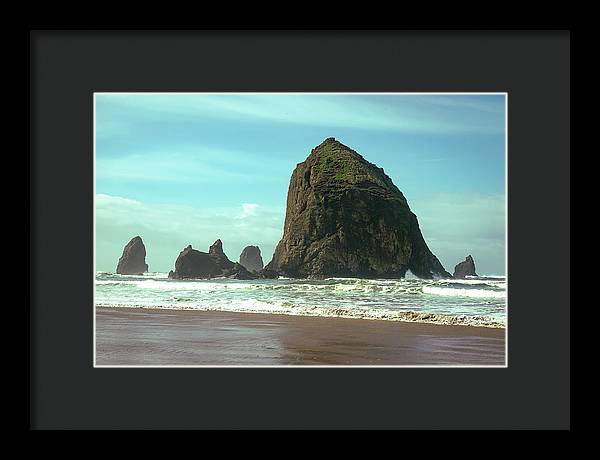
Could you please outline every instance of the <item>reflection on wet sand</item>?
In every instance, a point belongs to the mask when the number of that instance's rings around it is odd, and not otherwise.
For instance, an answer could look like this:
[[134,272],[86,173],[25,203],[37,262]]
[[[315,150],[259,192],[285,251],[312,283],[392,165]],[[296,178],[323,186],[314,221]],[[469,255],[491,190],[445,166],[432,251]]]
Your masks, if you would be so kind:
[[97,308],[96,315],[97,352],[96,361],[97,365],[504,365],[504,330],[464,326],[446,326],[427,324],[353,319],[309,317],[263,314],[239,313]]

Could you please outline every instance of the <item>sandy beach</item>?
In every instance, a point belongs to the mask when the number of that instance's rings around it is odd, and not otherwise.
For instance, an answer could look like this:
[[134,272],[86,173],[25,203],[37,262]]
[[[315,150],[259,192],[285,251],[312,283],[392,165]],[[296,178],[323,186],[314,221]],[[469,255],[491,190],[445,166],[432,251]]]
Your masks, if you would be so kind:
[[505,353],[505,330],[470,326],[454,326],[388,321],[244,313],[112,308],[96,307],[96,365],[339,365],[504,365]]

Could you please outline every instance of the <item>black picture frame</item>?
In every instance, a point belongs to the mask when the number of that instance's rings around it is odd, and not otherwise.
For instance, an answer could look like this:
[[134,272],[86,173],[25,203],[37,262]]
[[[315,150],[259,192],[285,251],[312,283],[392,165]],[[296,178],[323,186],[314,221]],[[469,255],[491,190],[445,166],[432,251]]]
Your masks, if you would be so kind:
[[[230,428],[277,429],[570,429],[570,120],[571,33],[565,31],[30,31],[30,365],[30,429],[175,429]],[[374,369],[94,369],[92,360],[93,232],[93,91],[239,91],[508,92],[508,368],[491,369],[434,369],[396,368]],[[550,282],[547,267],[553,267]]]

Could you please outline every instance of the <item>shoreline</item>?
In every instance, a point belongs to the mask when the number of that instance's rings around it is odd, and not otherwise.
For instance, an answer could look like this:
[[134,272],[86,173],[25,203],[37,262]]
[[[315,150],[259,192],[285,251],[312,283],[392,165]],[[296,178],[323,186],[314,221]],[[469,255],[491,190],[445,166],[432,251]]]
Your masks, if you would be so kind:
[[181,307],[177,308],[169,307],[138,305],[130,304],[123,306],[116,304],[96,304],[94,308],[102,308],[120,310],[126,309],[137,310],[174,311],[213,312],[267,315],[274,315],[300,317],[353,319],[358,320],[399,322],[410,323],[446,326],[456,326],[471,327],[506,330],[506,325],[499,322],[492,322],[483,317],[478,316],[452,315],[422,312],[406,311],[397,312],[394,316],[372,316],[344,315],[340,314],[336,315],[323,315],[303,313],[290,313],[246,310],[240,311],[233,310],[203,309]]
[[485,327],[416,322],[336,317],[290,315],[273,313],[263,313],[185,310],[96,306],[96,366],[270,366],[353,365],[376,366],[505,366],[505,329]]

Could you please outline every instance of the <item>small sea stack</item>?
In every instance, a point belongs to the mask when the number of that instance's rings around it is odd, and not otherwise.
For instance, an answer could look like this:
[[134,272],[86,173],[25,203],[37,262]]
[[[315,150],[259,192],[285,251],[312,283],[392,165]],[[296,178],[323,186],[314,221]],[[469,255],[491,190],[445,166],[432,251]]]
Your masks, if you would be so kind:
[[245,247],[240,255],[239,262],[242,265],[250,272],[258,272],[263,269],[264,265],[259,246],[254,246],[250,245]]
[[180,279],[193,278],[210,278],[221,275],[222,271],[216,263],[209,253],[204,252],[193,249],[189,244],[178,256],[175,263],[175,270],[168,273],[170,278]]
[[468,255],[464,261],[459,263],[455,266],[454,273],[453,277],[459,279],[463,279],[467,276],[477,276],[475,269],[475,264],[473,259],[471,255]]
[[142,238],[140,236],[136,236],[130,240],[124,248],[122,255],[119,260],[116,270],[116,274],[131,275],[139,275],[148,271],[148,266],[145,261],[146,251]]
[[228,259],[223,250],[222,240],[218,239],[209,248],[208,253],[193,249],[190,244],[180,253],[175,263],[175,270],[169,272],[168,277],[174,279],[204,279],[218,277],[224,277],[232,279],[249,280],[258,278],[258,276],[248,271],[244,266],[239,263],[235,263]]
[[223,270],[231,269],[234,265],[234,263],[230,261],[223,251],[223,245],[221,240],[217,239],[209,248],[209,254],[213,259],[217,265]]

